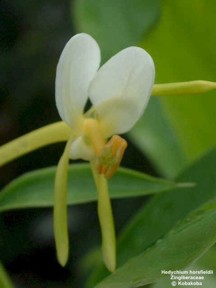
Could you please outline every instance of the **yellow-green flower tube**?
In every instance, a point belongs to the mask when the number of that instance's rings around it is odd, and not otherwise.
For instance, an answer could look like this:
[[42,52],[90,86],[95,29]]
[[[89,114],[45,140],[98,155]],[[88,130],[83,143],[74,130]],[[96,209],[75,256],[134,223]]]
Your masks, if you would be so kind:
[[1,166],[15,159],[35,150],[47,145],[68,140],[71,133],[71,129],[66,123],[62,121],[63,122],[59,122],[45,126],[27,134],[16,139],[0,147],[0,166]]

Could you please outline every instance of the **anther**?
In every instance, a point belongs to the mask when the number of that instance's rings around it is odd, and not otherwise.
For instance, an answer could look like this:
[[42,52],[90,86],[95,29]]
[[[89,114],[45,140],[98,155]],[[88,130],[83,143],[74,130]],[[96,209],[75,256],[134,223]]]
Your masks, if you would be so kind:
[[110,179],[116,172],[120,164],[124,154],[125,150],[127,147],[127,141],[121,137],[117,135],[114,135],[104,146],[100,154],[97,158],[96,163],[96,167],[99,174],[103,174],[105,178]]

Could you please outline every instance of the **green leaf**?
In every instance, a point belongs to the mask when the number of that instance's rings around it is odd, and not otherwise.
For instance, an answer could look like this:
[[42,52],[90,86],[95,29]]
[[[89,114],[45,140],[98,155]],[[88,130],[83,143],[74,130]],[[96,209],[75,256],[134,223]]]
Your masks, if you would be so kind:
[[[204,268],[203,267],[208,270],[213,269],[215,272],[216,270],[216,260],[215,262],[216,256],[216,245],[214,245],[203,257],[196,262],[196,266],[200,268]],[[216,282],[216,276],[214,273],[215,280]]]
[[[216,2],[203,0],[198,1],[194,0],[189,1],[185,0],[180,1],[164,0],[161,13],[161,18],[141,44],[153,57],[156,67],[156,83],[186,81],[199,79],[215,81],[215,65],[216,53],[215,20]],[[170,96],[154,99],[149,110],[131,133],[134,140],[139,146],[149,157],[164,175],[175,176],[180,171],[189,163],[211,148],[215,147],[216,139],[214,131],[216,130],[215,112],[216,100],[216,92],[200,95]]]
[[[202,270],[206,271],[213,271],[213,274],[200,274],[200,276],[204,276],[204,280],[202,281],[197,280],[199,281],[197,282],[202,282],[204,287],[207,288],[215,288],[216,278],[214,272],[216,268],[216,260],[215,262],[216,256],[216,248],[214,245],[212,248],[208,250],[208,252],[203,255],[196,263],[191,265],[185,269],[182,269],[188,271],[189,276],[190,274],[190,270],[195,271],[201,271],[202,273]],[[171,283],[172,279],[170,279],[170,276],[163,278],[159,281],[151,286],[151,288],[164,288],[171,287]],[[185,288],[189,286],[187,285],[181,285],[181,287]],[[180,276],[182,275],[178,275],[176,276]],[[191,280],[187,280],[185,281],[189,281]],[[187,276],[186,274],[183,275]]]
[[5,288],[12,288],[14,287],[6,271],[0,261],[0,287]]
[[[209,201],[216,196],[215,184],[216,180],[216,172],[215,168],[216,158],[216,150],[213,150],[190,167],[179,177],[178,181],[183,182],[195,182],[196,186],[192,188],[188,188],[180,190],[169,191],[155,196],[139,211],[122,232],[120,235],[117,247],[117,253],[118,268],[125,264],[128,260],[140,254],[169,232],[179,221],[186,217],[188,213],[201,205],[207,201]],[[107,274],[102,265],[101,265],[95,273],[91,276],[88,287],[94,287],[98,281],[104,278]],[[192,251],[196,241],[190,246]],[[130,271],[134,271],[133,267]]]
[[126,288],[139,287],[154,282],[163,277],[160,270],[174,270],[183,268],[195,260],[214,244],[216,241],[216,198],[191,213],[179,224],[170,231],[167,236],[139,255],[131,259],[114,273],[108,277],[95,287],[100,288],[105,288],[109,287],[116,288]]
[[188,160],[177,136],[174,128],[167,116],[163,106],[160,99],[152,97],[143,117],[138,122],[129,133],[130,137],[136,144],[147,156],[154,164],[156,168],[161,175],[165,175],[169,177],[173,177],[181,171],[184,167]]
[[118,51],[131,45],[134,45],[140,42],[144,35],[152,26],[158,18],[160,11],[160,0],[117,0],[119,1],[111,0],[108,1],[104,0],[76,0],[73,6],[73,12],[75,20],[75,25],[79,32],[85,32],[90,34],[97,40],[101,47],[103,59],[107,59]]
[[[56,169],[55,167],[51,167],[25,174],[12,182],[1,191],[0,198],[0,212],[12,209],[16,209],[32,207],[44,207],[53,206],[54,200],[54,184]],[[136,197],[151,194],[160,193],[166,190],[170,190],[177,185],[172,181],[160,179],[127,169],[120,168],[118,172],[109,182],[110,192],[110,197],[115,198]],[[89,165],[84,164],[76,165],[72,165],[69,170],[69,181],[68,185],[69,189],[68,202],[70,204],[79,204],[97,200],[97,195],[95,186]]]

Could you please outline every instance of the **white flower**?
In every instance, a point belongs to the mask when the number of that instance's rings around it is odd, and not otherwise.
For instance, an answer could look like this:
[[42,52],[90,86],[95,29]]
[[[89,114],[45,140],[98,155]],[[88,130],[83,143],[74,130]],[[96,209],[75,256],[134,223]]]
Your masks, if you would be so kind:
[[[82,159],[91,161],[91,165],[98,193],[98,212],[102,235],[102,248],[105,264],[110,271],[114,271],[116,264],[115,231],[107,181],[116,171],[120,163],[127,145],[126,141],[117,135],[129,131],[141,116],[149,100],[154,80],[155,71],[152,59],[146,51],[137,47],[130,47],[123,50],[114,56],[99,69],[100,61],[100,50],[95,40],[87,34],[78,34],[70,39],[63,51],[58,64],[56,78],[56,104],[61,117],[71,128],[71,136],[67,143],[66,147],[57,167],[55,182],[54,227],[58,261],[64,266],[67,262],[69,251],[67,224],[67,172],[69,159]],[[88,99],[92,102],[92,107],[85,114],[85,109]]]
[[[98,45],[92,37],[83,33],[75,36],[70,39],[63,51],[58,64],[56,78],[56,104],[61,118],[72,128],[76,135],[76,139],[71,146],[71,159],[81,158],[87,160],[91,160],[94,156],[94,150],[85,135],[85,119],[93,118],[97,120],[98,126],[102,137],[106,139],[115,134],[121,134],[130,130],[141,116],[148,102],[154,81],[155,72],[152,57],[144,50],[137,47],[130,47],[121,51],[114,56],[98,70],[100,63],[100,50]],[[93,106],[88,112],[84,114],[84,108],[89,98]]]

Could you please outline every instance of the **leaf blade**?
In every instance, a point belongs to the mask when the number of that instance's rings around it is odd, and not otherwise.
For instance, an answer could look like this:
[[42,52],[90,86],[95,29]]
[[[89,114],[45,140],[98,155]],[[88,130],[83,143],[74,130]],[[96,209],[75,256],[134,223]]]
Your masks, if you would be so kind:
[[[193,164],[179,177],[178,181],[189,182],[195,182],[198,184],[194,187],[181,190],[168,191],[154,196],[148,203],[141,208],[121,233],[117,242],[117,251],[118,267],[125,264],[130,259],[140,254],[169,232],[177,223],[187,216],[188,213],[208,201],[216,197],[216,188],[215,190],[216,176],[215,166],[216,158],[216,150],[214,149]],[[107,273],[101,264],[91,275],[87,284],[87,287],[92,287],[102,279],[107,276]]]
[[[101,287],[106,288],[110,287],[117,288],[129,288],[138,287],[152,283],[153,283],[162,278],[161,270],[174,270],[183,268],[191,263],[207,251],[216,241],[216,198],[189,214],[180,224],[179,224],[172,230],[171,230],[167,236],[139,255],[131,259],[114,273],[107,278],[95,287],[99,288]],[[159,255],[161,261],[157,261]]]
[[140,42],[144,34],[150,30],[157,20],[160,14],[160,0],[136,0],[135,3],[128,0],[121,0],[117,1],[113,0],[108,1],[104,0],[99,1],[95,0],[76,0],[73,7],[73,16],[75,19],[75,25],[78,31],[89,33],[98,41],[103,52],[103,59],[106,60],[120,50],[129,46],[133,46]]
[[12,288],[14,287],[5,269],[2,264],[1,262],[0,264],[0,287],[7,288]]
[[[1,191],[0,198],[0,212],[12,209],[16,209],[38,207],[49,207],[53,205],[54,201],[53,191],[54,191],[55,168],[51,167],[28,173],[13,181]],[[172,181],[160,179],[127,169],[120,168],[118,173],[109,181],[110,193],[110,197],[115,198],[133,197],[159,193],[171,189],[177,185]],[[97,197],[95,186],[89,165],[83,164],[79,164],[75,165],[72,165],[69,170],[69,186],[68,204],[80,204],[95,201]]]

